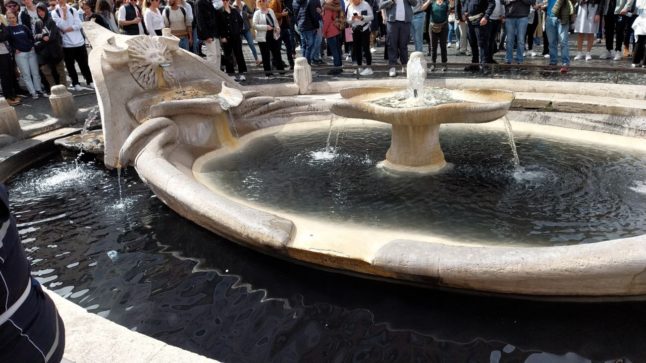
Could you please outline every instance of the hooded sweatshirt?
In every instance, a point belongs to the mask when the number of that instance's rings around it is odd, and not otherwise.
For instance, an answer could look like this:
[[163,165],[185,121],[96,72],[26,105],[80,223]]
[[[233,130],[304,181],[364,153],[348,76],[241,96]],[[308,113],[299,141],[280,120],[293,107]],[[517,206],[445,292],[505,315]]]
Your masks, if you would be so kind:
[[[61,33],[56,24],[50,15],[47,9],[47,5],[43,3],[38,3],[37,8],[45,11],[44,17],[39,18],[35,25],[36,32],[34,33],[36,51],[38,55],[40,64],[49,63],[59,63],[63,58],[62,40]],[[43,38],[48,35],[48,40],[44,42]]]
[[[52,18],[55,22],[62,34],[62,43],[64,48],[74,48],[86,45],[85,44],[85,39],[81,31],[82,27],[80,18],[79,18],[77,10],[70,6],[66,6],[65,12],[58,4],[55,9],[51,13]],[[63,31],[70,26],[74,30],[68,32]]]

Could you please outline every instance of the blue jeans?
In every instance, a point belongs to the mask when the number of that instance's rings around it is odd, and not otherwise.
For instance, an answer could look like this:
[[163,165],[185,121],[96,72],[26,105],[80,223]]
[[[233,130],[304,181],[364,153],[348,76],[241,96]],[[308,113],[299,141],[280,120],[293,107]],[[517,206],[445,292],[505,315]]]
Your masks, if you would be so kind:
[[456,26],[455,22],[449,22],[448,25],[449,26],[448,31],[448,43],[450,43],[454,42],[455,36],[455,30]]
[[422,11],[417,13],[413,15],[411,23],[411,32],[412,32],[415,49],[415,51],[423,52],[423,37],[426,13]]
[[181,37],[179,43],[179,47],[182,49],[189,51],[189,44],[188,37]]
[[28,52],[20,52],[15,55],[15,61],[21,73],[21,77],[27,88],[29,93],[33,96],[38,92],[42,92],[41,81],[36,53],[33,49]]
[[569,24],[561,24],[557,17],[549,16],[546,23],[546,31],[549,45],[550,65],[556,65],[558,61],[558,47],[561,46],[562,65],[570,65],[568,42],[569,42]]
[[193,42],[191,51],[195,54],[199,54],[200,48],[199,50],[200,42],[200,41],[197,35],[197,27],[194,27],[192,30],[192,36]]
[[321,56],[321,48],[322,40],[323,38],[321,29],[323,28],[322,21],[319,22],[319,27],[315,32],[314,48],[312,54],[312,59],[318,61],[322,61]]
[[335,36],[334,37],[326,38],[328,46],[331,51],[333,59],[334,66],[337,67],[341,67],[342,63],[340,51],[340,45],[338,42],[338,38],[339,37]]
[[258,60],[257,52],[254,44],[254,40],[250,30],[245,30],[247,31],[242,32],[242,35],[245,39],[253,55],[254,60]]
[[516,56],[515,60],[517,64],[522,64],[524,60],[525,41],[528,22],[528,17],[512,18],[509,17],[505,19],[506,37],[506,63],[511,64],[514,58],[513,55],[515,45],[516,47]]
[[315,42],[317,31],[316,29],[310,30],[301,31],[301,50],[302,54],[307,60],[310,65],[313,59],[313,55],[315,48]]

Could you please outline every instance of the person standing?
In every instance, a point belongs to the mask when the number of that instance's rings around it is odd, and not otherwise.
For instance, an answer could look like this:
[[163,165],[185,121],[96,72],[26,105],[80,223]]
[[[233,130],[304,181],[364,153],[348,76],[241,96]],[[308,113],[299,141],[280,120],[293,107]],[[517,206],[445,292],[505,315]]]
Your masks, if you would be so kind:
[[426,17],[426,10],[428,5],[424,7],[425,4],[430,4],[430,0],[425,1],[419,0],[413,8],[413,15],[411,21],[411,30],[415,51],[422,52],[423,50],[423,42],[424,32]]
[[511,64],[514,60],[514,47],[516,51],[515,64],[521,64],[524,62],[525,42],[528,23],[528,17],[530,12],[530,8],[534,5],[535,0],[505,0],[505,25],[507,37],[506,50],[506,63]]
[[17,91],[14,85],[15,81],[15,72],[11,53],[11,49],[8,44],[9,32],[4,22],[0,21],[0,83],[4,97],[10,106],[17,106],[21,104],[20,98],[17,95]]
[[388,45],[388,51],[389,77],[395,77],[397,73],[396,70],[397,61],[400,61],[404,70],[408,60],[408,51],[407,46],[410,35],[410,31],[413,12],[413,7],[417,5],[418,0],[381,0],[379,8],[385,10],[386,14]]
[[447,55],[447,49],[448,29],[449,5],[446,0],[433,0],[429,7],[430,15],[429,37],[431,41],[431,45],[430,45],[432,61],[431,72],[436,69],[437,52],[438,42],[440,47],[442,67],[442,71],[446,71]]
[[169,5],[164,8],[162,14],[164,21],[164,26],[171,29],[171,34],[179,38],[180,39],[179,46],[181,48],[188,51],[192,43],[192,14],[187,11],[183,4],[183,0],[170,0]]
[[164,19],[159,9],[160,4],[160,0],[145,0],[144,21],[146,28],[149,32],[149,36],[162,36],[162,30],[165,26]]
[[221,60],[221,51],[218,31],[217,28],[216,20],[218,16],[215,6],[211,0],[197,0],[196,5],[196,11],[198,34],[199,39],[203,40],[205,45],[207,61],[214,63],[216,69],[220,70]]
[[559,45],[561,50],[562,65],[560,71],[562,73],[567,73],[569,70],[570,57],[569,59],[569,34],[570,16],[574,10],[572,4],[569,0],[548,0],[547,5],[547,15],[546,30],[548,34],[550,61],[550,65],[555,66],[557,63]]
[[346,22],[345,13],[342,8],[339,0],[325,0],[323,7],[322,17],[323,19],[323,27],[322,31],[332,54],[334,68],[327,72],[329,75],[336,75],[342,73],[341,46],[339,38],[342,29],[345,29]]
[[94,86],[91,73],[88,64],[88,56],[85,44],[85,38],[81,31],[82,27],[78,12],[67,4],[65,0],[59,0],[59,3],[52,13],[52,17],[62,34],[62,39],[65,63],[67,71],[72,81],[72,86],[77,92],[83,89],[80,85],[75,67],[75,63],[77,63],[88,86],[93,88]]
[[67,74],[63,63],[64,55],[61,34],[55,23],[52,19],[45,3],[39,3],[37,7],[37,14],[39,18],[35,25],[36,31],[34,35],[36,42],[35,46],[40,65],[40,69],[50,86],[59,84],[68,87]]
[[[578,3],[578,8],[575,22],[574,23],[574,33],[577,33],[577,53],[574,59],[579,60],[584,59],[588,61],[592,59],[591,51],[594,40],[594,35],[598,30],[603,8],[600,0],[580,0]],[[586,40],[587,44],[585,55],[583,53],[583,41]]]
[[111,4],[109,0],[98,0],[96,4],[95,13],[95,22],[98,24],[115,33],[119,33],[118,25],[113,13]]
[[19,23],[25,25],[31,30],[33,35],[35,32],[35,24],[38,19],[37,11],[36,7],[33,2],[33,0],[23,0],[24,8],[20,11],[19,16]]
[[[275,59],[280,58],[280,44],[277,40],[280,36],[280,29],[278,26],[278,21],[272,10],[268,8],[267,0],[257,0],[257,9],[254,14],[252,22],[256,31],[256,39],[260,48],[264,71],[267,77],[272,76],[271,69],[271,56]],[[274,61],[274,64],[280,72],[284,70],[283,63]]]
[[142,12],[141,8],[137,5],[136,0],[126,0],[126,2],[119,8],[118,13],[118,21],[119,25],[123,30],[124,34],[133,35],[143,35],[147,34],[143,20]]
[[245,39],[249,48],[251,51],[256,64],[257,66],[263,62],[259,58],[254,42],[253,36],[251,32],[251,20],[253,17],[253,13],[245,3],[241,0],[234,0],[236,1],[231,5],[236,8],[240,14],[242,18],[243,22],[243,26],[242,35]]
[[314,52],[321,51],[315,48],[316,42],[316,38],[319,27],[320,14],[322,10],[319,0],[293,0],[293,7],[296,17],[297,25],[301,35],[301,46],[303,57],[307,58],[307,62],[311,65],[314,58]]
[[[363,0],[352,0],[347,9],[346,19],[352,30],[353,34],[353,57],[358,66],[357,73],[362,76],[368,76],[374,74],[371,68],[372,58],[370,48],[370,24],[374,16],[372,12],[372,6]],[[362,51],[366,61],[367,68],[362,69]]]
[[[471,71],[479,70],[484,73],[489,72],[485,65],[489,57],[489,19],[495,8],[495,0],[465,0],[462,9],[462,19],[467,23],[469,35],[468,37],[472,53],[471,65],[467,66],[464,70]],[[480,66],[475,66],[479,63]]]
[[488,37],[489,41],[489,49],[487,58],[486,63],[491,64],[498,63],[493,59],[493,55],[499,50],[504,49],[501,47],[497,47],[496,38],[500,30],[504,23],[505,19],[505,11],[504,0],[495,0],[495,7],[489,19],[489,33]]
[[635,4],[635,13],[637,16],[632,26],[636,40],[633,52],[632,67],[646,67],[646,0],[637,0]]
[[[294,61],[291,50],[293,48],[291,40],[290,31],[290,15],[288,9],[283,7],[282,0],[271,0],[268,5],[275,15],[278,20],[278,25],[281,30],[280,37],[278,41],[280,45],[280,43],[284,43],[287,55],[288,63],[291,70],[294,66]],[[280,60],[282,63],[282,56]]]
[[18,19],[15,13],[7,13],[8,28],[9,36],[8,41],[14,51],[14,57],[20,71],[21,77],[33,99],[37,99],[41,96],[47,96],[43,91],[39,71],[38,62],[34,47],[35,40],[31,31],[28,27],[22,24],[18,24]]
[[219,13],[219,17],[217,23],[219,27],[218,32],[223,50],[226,72],[231,76],[235,73],[234,68],[234,57],[238,68],[238,73],[235,77],[236,81],[246,81],[244,74],[247,70],[246,65],[242,51],[241,35],[243,27],[243,23],[242,18],[236,9],[230,6],[230,0],[223,0],[223,7]]

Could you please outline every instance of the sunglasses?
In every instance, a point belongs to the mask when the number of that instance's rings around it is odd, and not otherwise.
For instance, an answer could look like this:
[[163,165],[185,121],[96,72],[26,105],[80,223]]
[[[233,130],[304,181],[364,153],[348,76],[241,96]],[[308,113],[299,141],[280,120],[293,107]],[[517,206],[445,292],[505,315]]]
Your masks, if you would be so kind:
[[10,8],[17,7],[17,4],[9,3],[11,4],[6,4],[5,7]]

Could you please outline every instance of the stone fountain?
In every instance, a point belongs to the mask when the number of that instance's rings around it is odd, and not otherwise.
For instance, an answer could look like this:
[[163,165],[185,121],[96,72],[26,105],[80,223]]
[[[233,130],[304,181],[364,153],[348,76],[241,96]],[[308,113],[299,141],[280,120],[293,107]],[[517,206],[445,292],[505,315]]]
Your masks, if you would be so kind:
[[392,124],[392,138],[390,146],[382,165],[389,170],[421,173],[436,172],[445,167],[446,163],[439,139],[440,125],[448,123],[483,123],[497,120],[506,114],[513,100],[513,92],[498,90],[470,89],[460,90],[428,89],[423,85],[426,78],[426,63],[421,52],[413,52],[407,65],[408,87],[354,87],[341,90],[340,94],[346,100],[333,105],[331,112],[340,116],[363,119],[369,119]]
[[[84,27],[93,47],[90,57],[105,134],[105,165],[111,167],[134,166],[140,176],[163,202],[182,216],[239,244],[273,255],[343,272],[437,287],[537,297],[633,298],[646,296],[646,242],[644,235],[632,235],[579,245],[529,247],[521,241],[516,245],[466,243],[454,236],[384,228],[311,216],[231,193],[209,177],[223,160],[243,158],[254,143],[264,137],[277,146],[295,131],[309,136],[312,130],[328,129],[331,108],[335,114],[352,118],[337,118],[335,124],[371,133],[385,122],[392,125],[392,138],[385,165],[390,169],[429,173],[443,168],[446,163],[438,137],[441,124],[490,122],[504,116],[512,103],[530,108],[545,107],[551,110],[560,107],[559,100],[545,100],[547,92],[585,93],[575,105],[572,101],[562,107],[588,112],[593,106],[611,102],[603,97],[619,94],[630,100],[620,110],[616,107],[609,110],[633,116],[646,110],[643,89],[633,91],[614,85],[601,89],[544,82],[495,82],[488,86],[505,90],[481,90],[483,80],[434,81],[442,90],[428,87],[429,81],[423,82],[424,64],[413,62],[409,71],[412,82],[392,82],[394,87],[382,87],[379,81],[365,81],[365,87],[351,88],[356,82],[330,82],[242,87],[210,63],[177,47],[178,39],[169,35],[158,37],[131,37],[112,33],[92,23],[85,23]],[[527,137],[546,134],[562,136],[564,131],[527,124],[515,124],[513,129]],[[619,136],[605,135],[586,138],[614,146],[631,144]],[[632,143],[638,152],[646,153],[644,144]],[[304,194],[292,193],[286,198],[298,200]],[[279,183],[289,186],[294,180],[279,179]],[[239,173],[234,164],[226,173]],[[343,197],[344,187],[340,185],[337,197]],[[498,204],[505,203],[504,189]],[[390,175],[389,183],[401,175]],[[581,133],[570,138],[579,141]],[[462,228],[458,220],[453,228]]]

